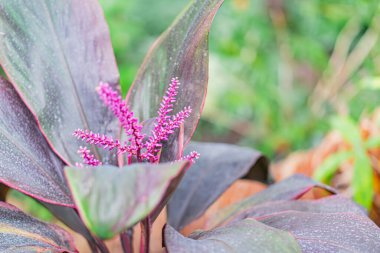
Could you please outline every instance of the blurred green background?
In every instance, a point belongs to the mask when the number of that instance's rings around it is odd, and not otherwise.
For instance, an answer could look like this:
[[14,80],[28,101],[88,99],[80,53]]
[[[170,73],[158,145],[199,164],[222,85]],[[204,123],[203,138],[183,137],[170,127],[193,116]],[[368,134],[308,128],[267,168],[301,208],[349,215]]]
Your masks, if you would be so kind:
[[[380,84],[380,51],[379,42],[380,20],[379,1],[355,0],[226,0],[216,17],[210,35],[210,72],[209,91],[203,116],[195,138],[207,141],[237,143],[254,147],[273,159],[278,159],[295,150],[309,148],[316,144],[330,128],[329,117],[339,114],[348,115],[357,120],[362,114],[370,113],[377,106],[380,99],[378,88]],[[119,67],[124,95],[126,93],[149,47],[187,4],[189,0],[101,0],[110,29],[113,44]]]

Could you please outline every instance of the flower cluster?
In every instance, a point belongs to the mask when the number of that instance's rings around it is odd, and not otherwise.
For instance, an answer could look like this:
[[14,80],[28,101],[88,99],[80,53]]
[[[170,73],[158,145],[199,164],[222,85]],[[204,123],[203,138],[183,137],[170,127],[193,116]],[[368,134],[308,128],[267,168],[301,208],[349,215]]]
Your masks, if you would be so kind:
[[[108,106],[119,120],[121,125],[125,131],[128,140],[123,143],[111,137],[96,133],[89,130],[78,129],[74,131],[73,135],[79,139],[89,144],[94,145],[109,150],[117,150],[117,154],[126,154],[128,159],[128,164],[132,163],[133,157],[139,162],[146,162],[155,163],[159,162],[159,156],[163,142],[168,140],[169,136],[174,133],[175,129],[179,128],[191,114],[191,107],[186,107],[175,115],[170,115],[173,109],[173,105],[176,101],[176,98],[180,84],[178,78],[173,78],[166,93],[163,98],[158,111],[158,115],[155,120],[154,128],[151,132],[150,136],[146,138],[142,131],[142,126],[138,121],[133,112],[129,110],[126,101],[114,90],[106,83],[101,83],[97,89],[100,98],[106,106]],[[78,153],[82,156],[84,165],[94,166],[98,166],[102,163],[96,159],[87,148],[80,147]],[[200,157],[195,150],[188,155],[181,158],[193,162]]]
[[[78,152],[81,156],[83,159],[85,164],[87,165],[94,166],[98,166],[103,164],[95,158],[94,155],[90,154],[90,151],[85,147],[80,147],[80,150],[79,148]],[[77,164],[77,166],[84,166],[81,164]]]

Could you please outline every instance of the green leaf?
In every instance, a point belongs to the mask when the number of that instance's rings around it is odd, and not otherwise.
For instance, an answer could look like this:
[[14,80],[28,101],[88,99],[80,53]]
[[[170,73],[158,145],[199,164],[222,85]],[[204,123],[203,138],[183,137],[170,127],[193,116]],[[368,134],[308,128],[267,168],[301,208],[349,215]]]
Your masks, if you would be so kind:
[[362,140],[359,129],[357,125],[351,118],[347,117],[336,117],[332,119],[331,124],[332,122],[332,127],[340,132],[345,140],[354,146],[354,148],[359,148],[357,147],[361,145]]
[[329,183],[334,174],[341,164],[346,161],[353,156],[353,152],[351,151],[340,151],[342,152],[335,153],[327,157],[323,162],[317,169],[314,174],[314,179],[325,183]]
[[369,158],[365,152],[360,152],[356,154],[355,153],[354,169],[353,182],[352,180],[353,196],[354,200],[368,210],[371,207],[374,194],[374,177],[371,162]]
[[375,148],[379,148],[380,146],[380,136],[374,136],[370,138],[364,143],[365,148],[370,149]]
[[[373,171],[370,158],[367,155],[366,146],[368,143],[363,143],[360,133],[359,129],[353,120],[349,118],[340,117],[333,120],[333,125],[336,129],[340,131],[344,138],[353,146],[354,162],[354,173],[352,181],[353,195],[354,200],[358,203],[364,207],[368,209],[371,207],[374,194],[374,186]],[[373,141],[374,143],[377,141]],[[372,145],[374,144],[370,143]]]
[[359,87],[362,89],[376,90],[380,90],[380,77],[368,77],[370,78],[365,78],[359,82]]
[[65,167],[65,172],[76,204],[82,219],[92,232],[101,238],[106,239],[110,238],[131,227],[151,213],[156,217],[166,203],[170,195],[177,185],[183,174],[188,166],[188,162],[175,162],[177,163],[156,164],[138,163],[121,168],[110,166],[87,167],[85,168]]

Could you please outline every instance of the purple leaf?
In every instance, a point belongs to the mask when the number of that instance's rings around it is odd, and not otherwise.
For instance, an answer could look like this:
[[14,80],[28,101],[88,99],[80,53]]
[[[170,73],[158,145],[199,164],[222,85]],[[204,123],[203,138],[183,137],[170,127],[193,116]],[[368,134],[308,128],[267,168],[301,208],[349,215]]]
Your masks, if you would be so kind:
[[258,168],[257,164],[258,160],[263,158],[261,154],[254,150],[227,144],[207,143],[201,143],[191,142],[186,149],[186,154],[196,149],[202,156],[190,168],[186,173],[183,179],[168,204],[168,223],[176,229],[179,230],[203,214],[212,203],[236,180],[243,177],[248,174],[254,174],[255,171],[268,170],[265,168]]
[[75,248],[70,234],[57,226],[44,223],[25,214],[20,210],[10,205],[0,201],[0,251],[3,252],[65,252],[67,253],[78,252]]
[[[251,207],[249,212],[237,216],[235,220],[224,226],[215,228],[209,231],[202,231],[191,234],[189,239],[184,237],[170,227],[165,229],[165,242],[169,252],[258,252],[287,252],[282,249],[272,249],[271,246],[288,245],[289,238],[284,242],[279,241],[286,235],[294,239],[302,250],[302,252],[318,253],[341,252],[380,252],[380,230],[365,214],[362,209],[348,199],[338,196],[333,196],[324,199],[313,200],[274,201]],[[257,222],[251,222],[253,218]],[[257,231],[258,227],[262,230]]]
[[169,136],[168,140],[164,142],[162,148],[160,158],[160,163],[163,162],[170,162],[175,161],[181,159],[182,156],[183,158],[184,145],[183,147],[184,139],[184,126],[182,125],[178,130],[177,128],[173,134]]
[[[83,0],[79,1],[69,0],[47,1],[49,0],[28,1],[16,0],[12,1],[2,0],[0,4],[0,25],[1,29],[0,52],[0,63],[12,83],[38,121],[41,128],[49,143],[55,151],[66,163],[73,164],[80,159],[76,152],[79,144],[72,136],[73,131],[78,128],[89,129],[93,131],[110,135],[116,135],[118,129],[113,116],[102,104],[97,95],[95,88],[101,80],[116,85],[118,81],[118,72],[109,38],[109,33],[99,4],[94,0]],[[98,158],[107,152],[93,149]],[[111,158],[105,156],[102,160],[106,162]]]
[[[96,240],[91,234],[90,232],[83,222],[80,218],[77,212],[73,208],[62,206],[53,205],[45,202],[39,202],[43,205],[58,219],[63,222],[63,223],[74,231],[80,234],[87,240],[90,247],[94,250],[96,250],[97,241]],[[100,246],[101,248],[101,245],[97,245]]]
[[168,225],[165,227],[164,236],[165,243],[168,253],[234,253],[238,252],[247,253],[253,252],[260,253],[270,253],[274,252],[289,253],[293,253],[302,252],[298,244],[292,236],[287,232],[272,228],[252,219],[245,219],[234,224],[219,228],[210,231],[200,232],[190,235],[190,238],[184,237],[173,228]]
[[375,253],[380,252],[380,230],[368,217],[354,213],[310,213],[294,211],[288,211],[262,217],[259,221],[274,228],[290,232],[295,238],[301,246],[302,252],[309,253],[352,252],[362,252]]
[[166,202],[171,193],[188,166],[188,162],[180,162],[176,163],[159,164],[137,163],[121,168],[110,166],[103,166],[87,168],[74,168],[66,167],[65,172],[74,197],[75,202],[82,219],[92,232],[102,238],[110,238],[119,233],[133,226],[149,214],[151,214],[155,217]]
[[332,193],[336,193],[336,191],[330,187],[316,182],[302,175],[295,175],[277,183],[271,186],[263,191],[259,193],[221,210],[213,217],[208,221],[207,227],[211,228],[219,226],[226,223],[230,220],[234,218],[237,214],[241,213],[250,209],[255,205],[261,204],[266,202],[280,200],[293,200],[297,199],[312,189],[316,187],[321,188]]
[[331,196],[316,200],[301,200],[293,201],[295,200],[287,201],[272,201],[266,202],[262,204],[256,205],[249,209],[248,209],[234,217],[230,222],[239,221],[248,218],[256,218],[260,219],[261,216],[266,216],[291,210],[296,211],[319,213],[338,213],[351,212],[360,215],[366,216],[366,212],[359,206],[349,199],[340,195],[333,195]]
[[187,144],[196,128],[202,111],[206,94],[208,78],[208,34],[213,18],[224,0],[194,0],[186,9],[162,35],[158,39],[154,44],[147,55],[127,96],[127,100],[132,109],[141,122],[155,117],[160,105],[161,100],[172,77],[178,77],[181,84],[174,107],[173,114],[181,110],[186,106],[190,106],[192,110],[191,116],[185,121],[184,136],[184,142]]
[[[184,128],[182,124],[178,129],[174,129],[174,133],[170,134],[167,141],[163,141],[160,156],[159,162],[162,163],[167,162],[171,162],[179,160],[183,155],[183,146],[184,132]],[[149,141],[148,137],[152,134],[151,133],[154,128],[156,123],[155,118],[150,118],[152,119],[147,120],[142,123],[143,129],[142,127],[142,132],[145,136],[145,141]]]
[[33,118],[32,114],[28,110],[19,97],[9,82],[0,78],[0,181],[5,184],[35,198],[49,203],[68,206],[75,206],[72,201],[70,192],[66,184],[63,172],[63,163],[51,150]]

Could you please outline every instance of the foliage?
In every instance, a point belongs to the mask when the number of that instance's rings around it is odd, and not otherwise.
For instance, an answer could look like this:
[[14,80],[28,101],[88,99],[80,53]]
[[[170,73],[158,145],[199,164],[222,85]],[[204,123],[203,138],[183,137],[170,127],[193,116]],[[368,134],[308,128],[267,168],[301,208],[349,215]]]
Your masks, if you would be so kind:
[[[217,141],[242,144],[255,147],[271,158],[280,158],[292,151],[307,148],[316,144],[330,128],[325,118],[348,110],[355,120],[365,111],[371,111],[376,108],[380,101],[377,93],[361,87],[362,79],[371,76],[378,77],[380,73],[378,58],[380,51],[378,36],[379,13],[378,0],[338,1],[311,0],[301,2],[297,1],[232,0],[226,2],[211,31],[210,44],[210,91],[199,127],[195,136],[196,140]],[[186,0],[152,2],[148,0],[111,1],[101,0],[110,26],[112,39],[120,67],[123,89],[126,92],[150,43],[158,36],[186,3]],[[332,92],[327,99],[321,95],[321,87]],[[155,10],[163,15],[158,20],[153,18]],[[322,106],[322,110],[315,110],[315,103]],[[340,76],[331,75],[340,72]],[[335,83],[336,76],[339,82]]]
[[378,110],[368,115],[363,114],[358,122],[351,117],[345,116],[334,117],[331,121],[331,131],[315,148],[305,151],[301,151],[294,153],[282,161],[272,166],[272,173],[275,177],[276,181],[296,173],[301,173],[309,176],[313,176],[317,180],[328,184],[338,189],[341,193],[353,198],[356,202],[364,207],[369,211],[371,219],[380,224],[379,214],[380,208],[377,200],[380,194],[379,187],[379,176],[378,165],[380,158],[379,125],[380,111]]
[[354,175],[352,179],[353,195],[354,200],[369,210],[372,205],[372,201],[374,194],[374,177],[371,163],[371,159],[368,153],[368,149],[374,144],[376,139],[373,138],[363,141],[360,130],[352,119],[348,118],[335,118],[332,122],[333,128],[339,131],[351,148],[348,150],[343,150],[329,156],[316,171],[315,178],[318,180],[328,183],[336,172],[340,165],[347,161],[352,159],[354,163],[353,167]]
[[[301,176],[293,177],[224,209],[211,218],[204,230],[186,238],[177,231],[199,217],[239,177],[267,180],[267,164],[259,153],[251,149],[212,143],[189,143],[198,123],[204,104],[208,80],[208,35],[212,21],[223,0],[193,0],[152,46],[138,72],[125,100],[120,98],[118,74],[106,24],[100,6],[95,0],[73,1],[16,1],[0,0],[0,24],[1,30],[0,63],[8,79],[0,78],[0,181],[38,200],[69,227],[86,238],[93,252],[109,252],[103,240],[118,236],[125,252],[133,252],[131,231],[137,223],[141,224],[141,252],[149,252],[152,224],[164,207],[168,207],[168,223],[164,231],[164,247],[169,252],[274,252],[280,248],[293,252],[338,251],[376,252],[380,250],[380,230],[359,207],[349,200],[338,195],[320,199],[304,200],[299,199],[319,188],[327,196],[336,193],[334,189]],[[77,252],[70,234],[62,229],[37,220],[5,202],[0,202],[0,249],[4,251],[36,251]],[[201,150],[203,157],[197,162],[180,160],[186,147]],[[165,85],[171,77],[178,77],[182,84],[175,92],[171,90],[173,83]],[[94,145],[87,149],[81,148],[78,155],[77,150],[80,142],[72,134]],[[178,115],[190,108],[194,111],[180,120]],[[152,132],[151,138],[144,138],[144,133]],[[100,100],[106,103],[112,110],[107,110]],[[80,153],[84,159],[84,164],[80,164]],[[172,111],[174,116],[167,115]]]

